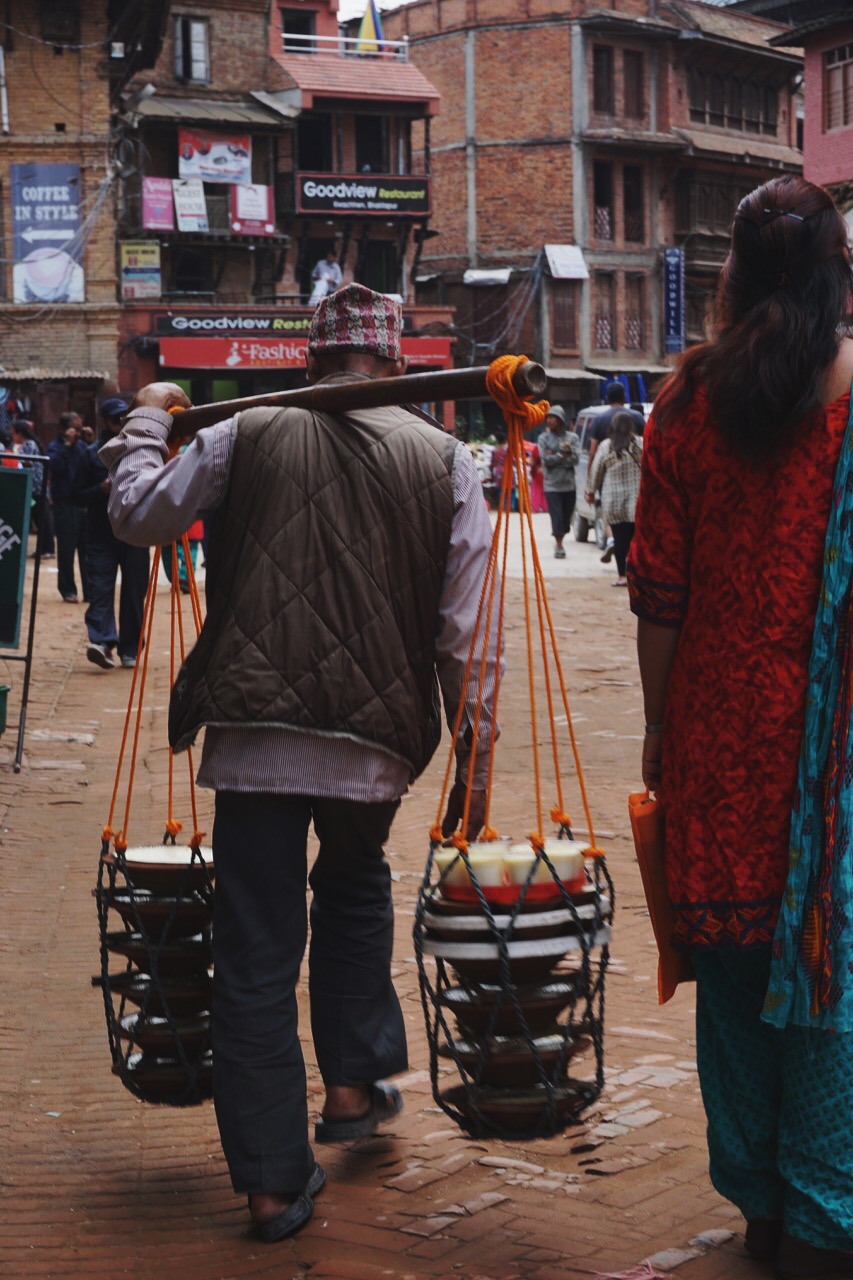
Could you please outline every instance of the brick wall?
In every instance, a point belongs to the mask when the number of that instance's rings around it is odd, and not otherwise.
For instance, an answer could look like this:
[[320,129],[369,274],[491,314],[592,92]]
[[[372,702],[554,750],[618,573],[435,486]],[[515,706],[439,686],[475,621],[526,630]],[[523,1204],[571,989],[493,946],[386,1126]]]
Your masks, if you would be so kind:
[[808,44],[805,59],[804,156],[804,175],[808,180],[823,185],[853,181],[853,124],[827,132],[824,128],[824,54],[826,50],[853,42],[853,22],[849,22],[819,36]]

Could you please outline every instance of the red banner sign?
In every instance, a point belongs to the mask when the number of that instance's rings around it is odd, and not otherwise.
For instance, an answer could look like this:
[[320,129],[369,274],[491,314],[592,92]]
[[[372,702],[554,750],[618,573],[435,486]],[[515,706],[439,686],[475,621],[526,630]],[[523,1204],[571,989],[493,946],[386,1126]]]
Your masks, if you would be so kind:
[[[247,369],[302,368],[307,341],[306,337],[230,338],[223,337],[175,338],[160,337],[160,367],[168,368]],[[402,352],[408,357],[410,366],[447,368],[450,364],[450,339],[432,338],[402,337]]]

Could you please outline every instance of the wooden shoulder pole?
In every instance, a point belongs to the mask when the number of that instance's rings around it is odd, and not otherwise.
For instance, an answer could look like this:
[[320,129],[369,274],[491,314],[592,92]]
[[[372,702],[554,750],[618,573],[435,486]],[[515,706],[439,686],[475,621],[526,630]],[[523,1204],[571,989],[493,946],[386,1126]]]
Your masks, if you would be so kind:
[[[194,435],[198,430],[251,408],[265,406],[281,408],[298,407],[334,413],[360,409],[438,401],[487,397],[486,382],[487,366],[464,369],[431,372],[388,378],[317,384],[302,388],[193,407],[176,415],[175,434],[183,438]],[[519,396],[541,398],[545,390],[547,378],[543,366],[532,362],[526,362],[519,366],[513,379],[514,387]]]

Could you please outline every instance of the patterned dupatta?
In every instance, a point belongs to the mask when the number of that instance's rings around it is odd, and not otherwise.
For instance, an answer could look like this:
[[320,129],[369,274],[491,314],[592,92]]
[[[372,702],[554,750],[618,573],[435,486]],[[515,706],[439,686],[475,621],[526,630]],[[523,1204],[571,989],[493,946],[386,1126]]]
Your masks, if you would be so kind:
[[810,657],[805,721],[791,822],[788,875],[773,943],[771,975],[763,1012],[763,1020],[780,1027],[792,1024],[842,1032],[853,1031],[853,723],[853,490],[853,397],[851,411],[835,475],[825,546],[823,574]]

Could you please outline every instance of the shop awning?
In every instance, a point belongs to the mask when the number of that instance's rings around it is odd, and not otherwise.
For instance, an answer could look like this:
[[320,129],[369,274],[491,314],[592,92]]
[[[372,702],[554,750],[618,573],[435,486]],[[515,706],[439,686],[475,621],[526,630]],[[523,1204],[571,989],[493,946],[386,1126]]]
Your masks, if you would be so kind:
[[608,377],[613,377],[622,374],[644,374],[653,376],[673,373],[674,366],[666,365],[660,365],[648,362],[632,361],[595,361],[590,363],[588,367],[594,371]]
[[272,110],[261,102],[182,99],[171,98],[156,94],[141,101],[132,110],[141,120],[214,125],[219,124],[236,124],[253,127],[272,127],[281,128],[284,110]]
[[480,286],[497,285],[503,285],[508,284],[513,268],[474,269],[467,269],[463,275],[463,284],[468,285]]
[[56,369],[35,366],[16,369],[8,369],[0,366],[0,384],[5,382],[42,381],[107,381],[112,377],[109,373],[102,370],[84,369],[80,370]]
[[589,273],[580,247],[573,244],[546,244],[544,247],[548,264],[552,277],[559,279],[577,279],[584,280],[589,279]]
[[555,367],[549,366],[544,368],[548,381],[559,382],[584,381],[593,381],[600,382],[603,376],[581,368],[567,367]]

